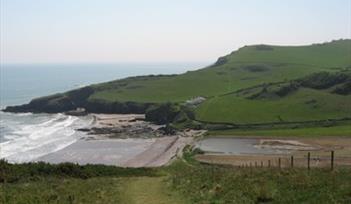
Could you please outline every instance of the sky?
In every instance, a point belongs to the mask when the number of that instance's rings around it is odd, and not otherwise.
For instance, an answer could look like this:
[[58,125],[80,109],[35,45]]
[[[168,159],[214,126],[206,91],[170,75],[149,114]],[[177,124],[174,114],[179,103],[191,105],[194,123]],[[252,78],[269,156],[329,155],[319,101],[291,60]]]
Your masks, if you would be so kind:
[[293,45],[300,45],[323,42],[343,38],[351,38],[351,0],[214,0],[179,0],[175,1],[157,0],[12,0],[0,0],[0,63],[110,63],[131,62],[135,63],[156,62],[210,62],[245,45],[258,44]]

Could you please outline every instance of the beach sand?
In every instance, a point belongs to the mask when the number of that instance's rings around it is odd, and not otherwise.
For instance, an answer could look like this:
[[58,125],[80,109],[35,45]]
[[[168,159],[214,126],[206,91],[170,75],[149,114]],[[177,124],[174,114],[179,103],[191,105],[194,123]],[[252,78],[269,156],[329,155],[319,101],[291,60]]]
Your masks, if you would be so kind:
[[[50,163],[56,163],[69,162],[81,164],[96,164],[115,165],[125,167],[157,167],[169,164],[172,159],[180,156],[184,147],[188,144],[193,144],[194,135],[198,135],[204,133],[201,131],[196,131],[192,130],[184,132],[178,132],[177,134],[169,136],[162,135],[158,129],[160,126],[155,125],[142,120],[145,116],[141,115],[94,114],[95,121],[88,130],[84,130],[89,133],[86,138],[83,138],[65,148],[41,157],[34,161],[42,161]],[[96,134],[91,133],[92,128],[100,128],[105,132]],[[121,139],[125,133],[127,139]]]
[[168,164],[171,159],[175,158],[179,152],[183,149],[185,145],[191,142],[192,138],[188,137],[188,138],[176,136],[170,136],[154,139],[114,139],[92,140],[80,140],[63,149],[36,159],[36,161],[42,161],[50,163],[57,163],[68,162],[77,163],[82,165],[87,164],[96,164],[115,165],[125,167],[156,167]]

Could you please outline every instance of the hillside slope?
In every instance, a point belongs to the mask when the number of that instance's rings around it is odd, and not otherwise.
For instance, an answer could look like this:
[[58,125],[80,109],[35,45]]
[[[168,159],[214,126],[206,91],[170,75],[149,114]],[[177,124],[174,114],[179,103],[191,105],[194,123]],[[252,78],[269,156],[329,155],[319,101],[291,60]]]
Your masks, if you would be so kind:
[[[195,108],[196,118],[202,121],[217,122],[250,123],[320,120],[351,117],[351,96],[348,90],[351,85],[348,78],[340,84],[338,81],[329,85],[325,88],[302,86],[297,90],[284,96],[270,98],[254,97],[250,98],[242,92],[246,90],[260,92],[254,89],[270,86],[284,85],[292,81],[300,81],[309,76],[309,81],[314,80],[313,73],[348,73],[351,68],[351,40],[339,40],[334,42],[304,46],[280,46],[260,45],[246,46],[221,58],[214,64],[206,68],[177,75],[158,75],[133,77],[94,85],[65,93],[37,99],[28,104],[14,107],[8,107],[5,111],[16,112],[59,112],[71,110],[79,107],[83,107],[90,112],[127,113],[143,113],[154,104],[169,102],[176,103],[181,103],[198,96],[206,97],[206,101],[199,106]],[[328,90],[337,88],[347,90],[342,94]],[[323,78],[320,83],[324,83]]]
[[180,102],[196,96],[214,96],[263,83],[274,82],[299,78],[308,74],[320,71],[335,71],[347,67],[351,67],[351,40],[344,40],[330,43],[307,46],[290,47],[259,45],[253,46],[246,46],[226,56],[222,57],[213,65],[209,67],[179,75],[168,76],[136,77],[97,85],[96,88],[99,90],[88,99],[93,100],[120,101],[161,102],[167,101]]

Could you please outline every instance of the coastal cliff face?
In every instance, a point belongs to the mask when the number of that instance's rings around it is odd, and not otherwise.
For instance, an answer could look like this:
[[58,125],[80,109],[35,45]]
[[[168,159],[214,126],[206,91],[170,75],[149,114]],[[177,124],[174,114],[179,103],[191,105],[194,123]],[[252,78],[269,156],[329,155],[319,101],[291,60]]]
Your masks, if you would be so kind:
[[58,113],[70,111],[74,110],[78,108],[84,108],[87,112],[96,113],[118,113],[122,114],[131,113],[145,113],[146,109],[152,105],[151,103],[122,102],[109,102],[98,100],[88,100],[89,96],[94,93],[94,88],[89,86],[83,88],[67,92],[68,93],[62,93],[40,98],[34,99],[29,103],[27,104],[16,106],[8,106],[2,111],[7,112],[11,112],[18,113],[22,112],[45,113]]

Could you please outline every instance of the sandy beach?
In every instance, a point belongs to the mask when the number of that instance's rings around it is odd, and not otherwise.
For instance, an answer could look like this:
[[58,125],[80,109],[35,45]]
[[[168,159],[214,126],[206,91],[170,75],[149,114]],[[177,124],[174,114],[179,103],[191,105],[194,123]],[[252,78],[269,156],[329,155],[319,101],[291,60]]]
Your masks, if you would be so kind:
[[107,114],[93,114],[95,119],[91,126],[80,131],[86,132],[86,136],[65,148],[41,157],[35,160],[53,163],[71,162],[81,164],[98,164],[115,165],[125,167],[156,167],[166,165],[171,161],[182,153],[182,149],[188,144],[192,144],[194,136],[204,133],[200,131],[189,130],[185,132],[178,132],[174,135],[164,135],[161,129],[162,126],[152,124],[143,120],[145,115],[127,114],[129,115]]

